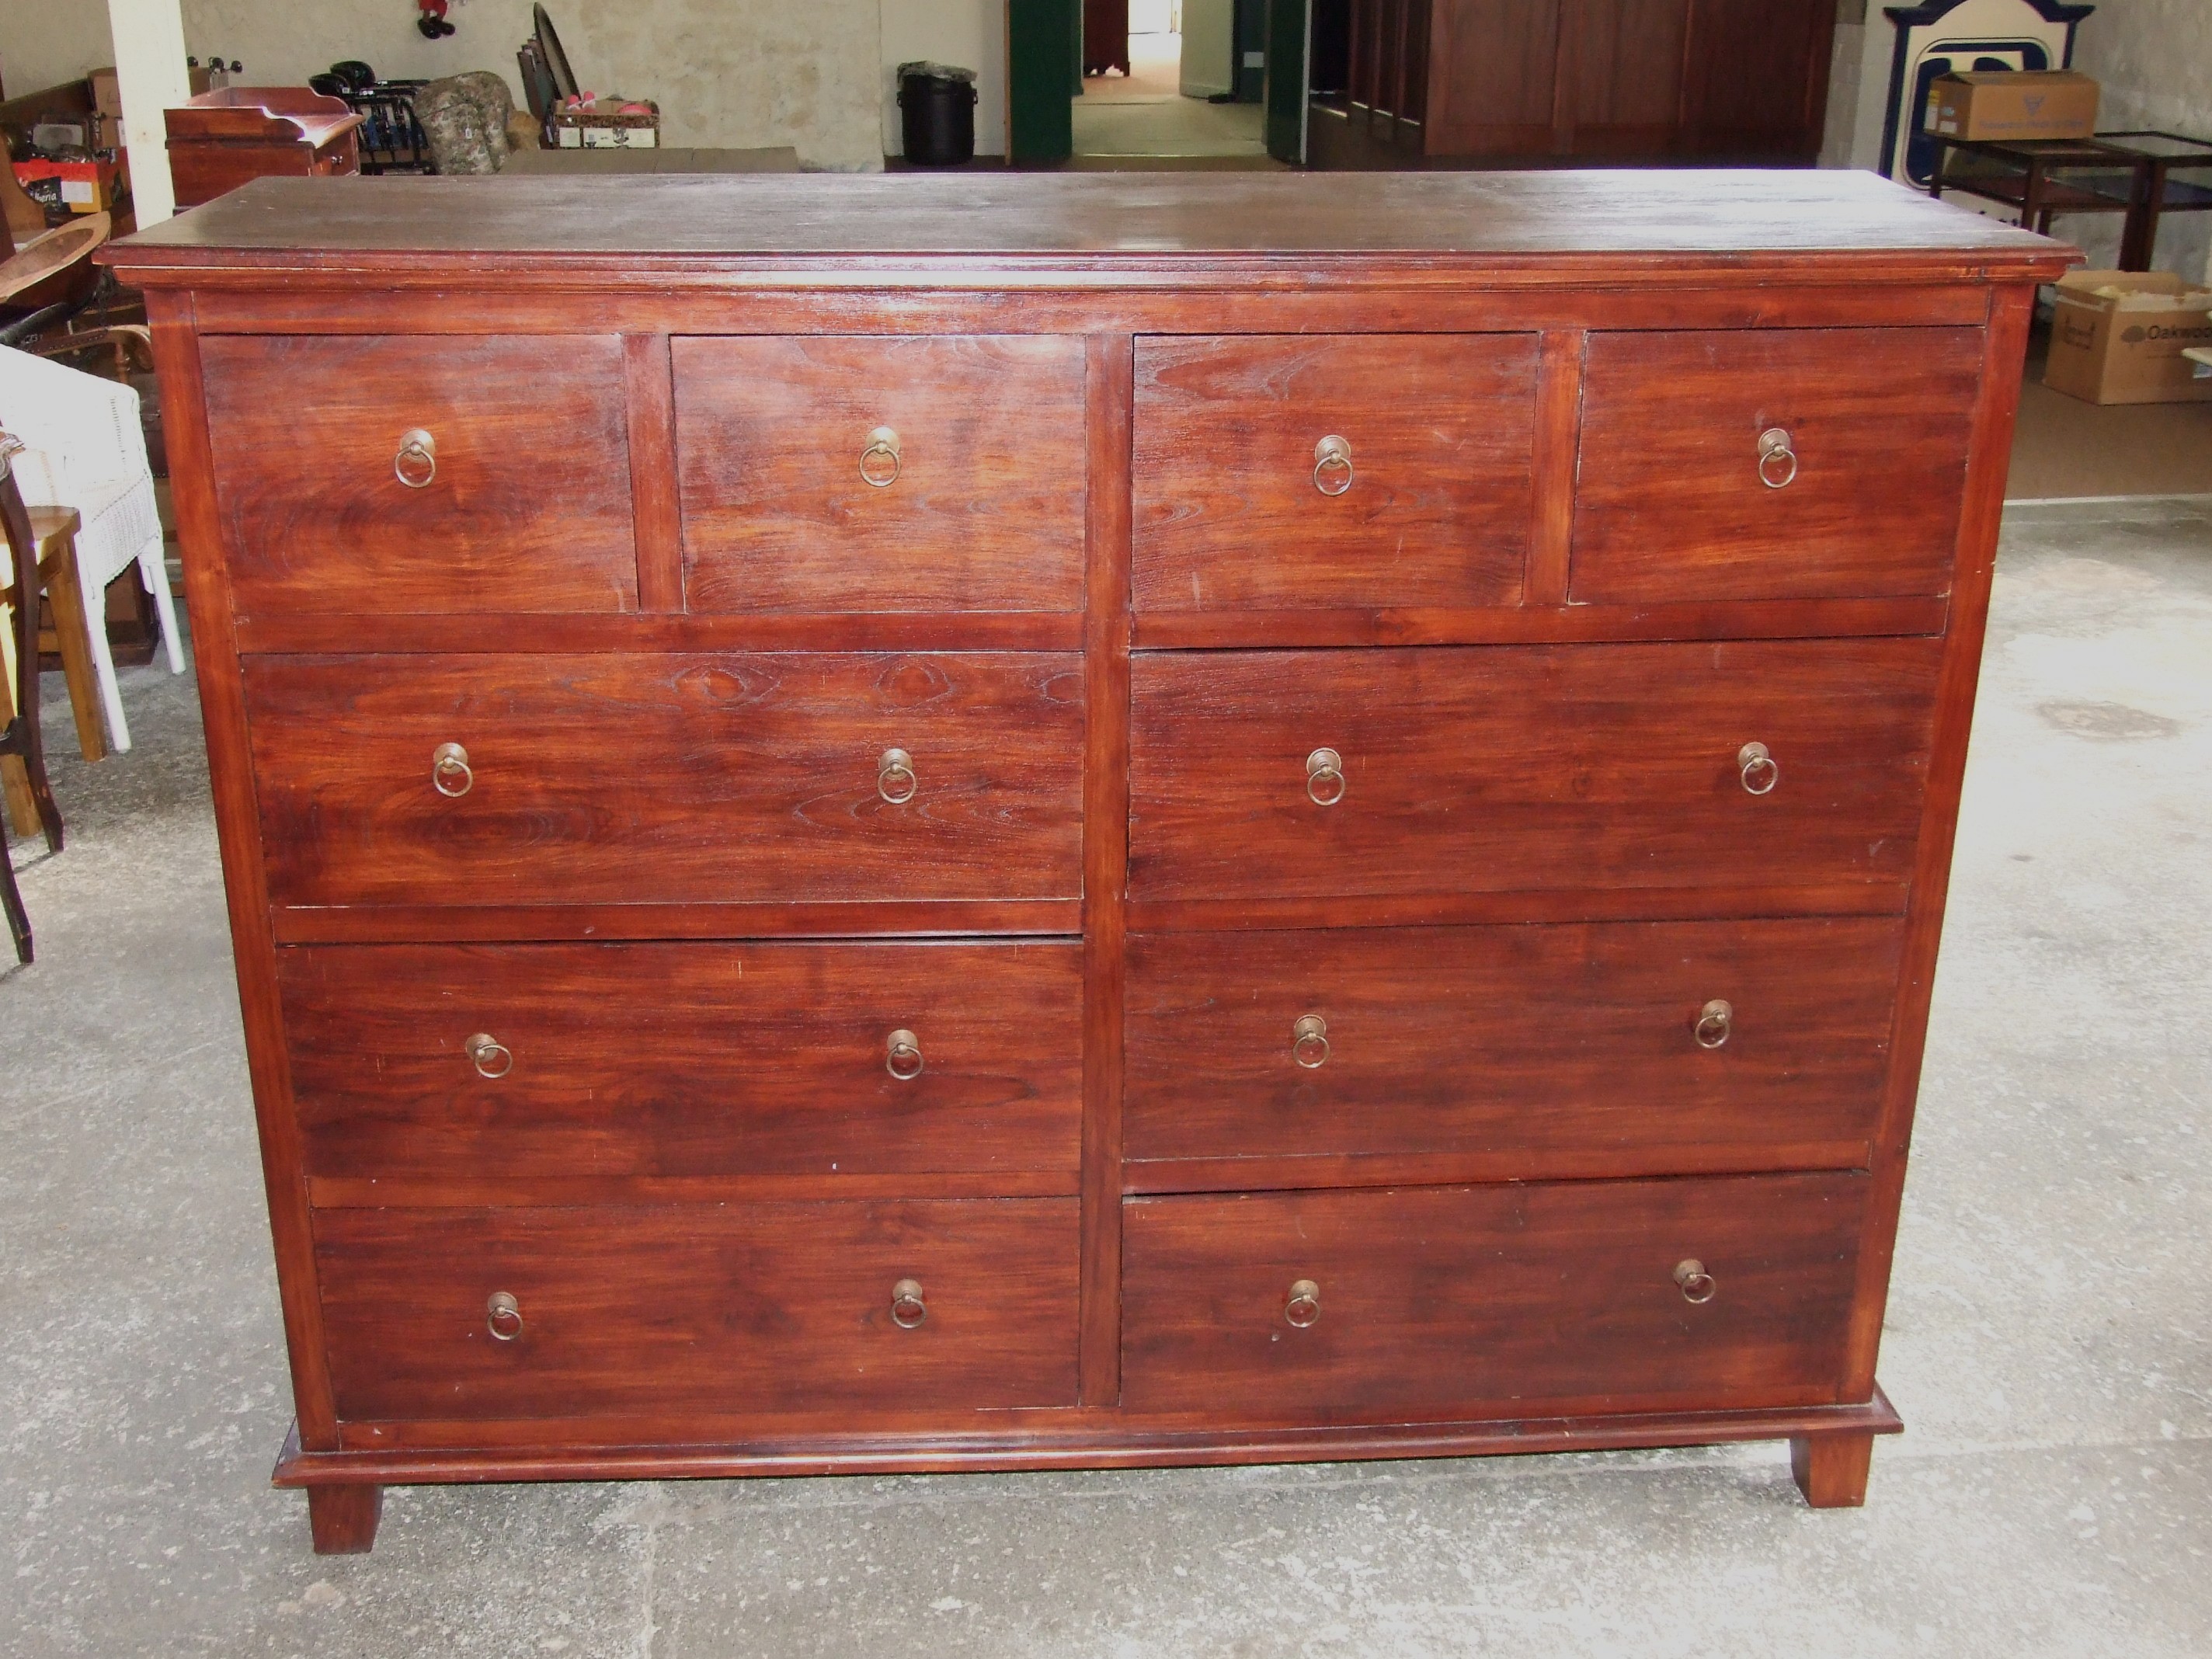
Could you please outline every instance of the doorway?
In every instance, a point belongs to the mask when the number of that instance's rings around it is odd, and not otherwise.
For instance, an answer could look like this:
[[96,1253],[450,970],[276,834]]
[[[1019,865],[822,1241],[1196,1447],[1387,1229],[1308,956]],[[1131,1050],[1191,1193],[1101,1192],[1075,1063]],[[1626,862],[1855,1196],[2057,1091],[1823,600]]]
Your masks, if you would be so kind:
[[1081,158],[1262,158],[1266,153],[1259,55],[1247,42],[1246,13],[1260,21],[1260,0],[1084,0],[1084,76],[1072,109],[1073,152]]

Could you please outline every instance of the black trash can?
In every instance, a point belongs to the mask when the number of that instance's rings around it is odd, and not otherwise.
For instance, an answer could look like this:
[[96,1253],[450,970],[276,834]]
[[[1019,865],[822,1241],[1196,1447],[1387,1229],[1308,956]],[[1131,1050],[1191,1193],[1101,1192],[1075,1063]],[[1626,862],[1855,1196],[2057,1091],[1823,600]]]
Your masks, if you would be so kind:
[[975,152],[975,73],[970,70],[924,62],[900,64],[897,72],[904,155],[909,164],[920,166],[955,165],[972,161]]

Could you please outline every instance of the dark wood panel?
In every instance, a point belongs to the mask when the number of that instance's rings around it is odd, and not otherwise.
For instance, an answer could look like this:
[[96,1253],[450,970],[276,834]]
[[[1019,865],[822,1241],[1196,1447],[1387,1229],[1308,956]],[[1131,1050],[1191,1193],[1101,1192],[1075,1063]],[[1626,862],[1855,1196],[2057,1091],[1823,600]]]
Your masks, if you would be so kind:
[[[1134,1411],[1199,1410],[1224,1399],[1288,1414],[1373,1419],[1425,1408],[1474,1413],[1493,1401],[1521,1409],[1556,1401],[1593,1411],[1799,1405],[1837,1401],[1865,1176],[1835,1173],[1704,1180],[1136,1199],[1126,1204],[1124,1401]],[[1317,1318],[1301,1329],[1287,1317],[1290,1287],[1301,1279],[1317,1286]],[[1711,1299],[1692,1306],[1674,1275],[1685,1260],[1699,1262],[1712,1281]]]
[[1431,7],[1426,155],[1535,154],[1548,149],[1553,125],[1560,27],[1559,0],[1442,0]]
[[[513,657],[258,658],[244,669],[272,900],[281,905],[575,903],[1067,897],[1080,892],[1081,659],[1043,655],[732,654],[566,659]],[[894,746],[909,752],[916,780],[911,801],[893,805],[879,793],[880,758]],[[447,742],[463,745],[473,781],[457,799],[433,786],[433,755]]]
[[[213,472],[235,606],[241,614],[614,611],[637,608],[637,554],[632,523],[624,349],[618,336],[553,337],[215,338],[203,341]],[[405,434],[421,428],[434,441],[434,473],[414,457],[406,465],[423,487],[403,484],[394,470]]]
[[1680,121],[1681,74],[1692,0],[1572,0],[1571,114],[1578,141],[1600,143],[1617,152],[1627,134],[1656,136],[1650,153],[1665,153]]
[[[1133,629],[1136,646],[1146,650],[1640,641],[1680,640],[1778,639],[1939,634],[1944,629],[1948,605],[1941,596],[1901,599],[1789,600],[1617,605],[1542,604],[1474,609],[1292,610],[1234,613],[1162,612],[1139,617]],[[1542,559],[1532,555],[1532,587],[1540,580],[1563,592],[1567,577],[1566,515],[1571,504],[1563,507],[1557,543]]]
[[[1231,653],[1139,657],[1133,671],[1131,889],[1134,899],[1273,902],[1301,898],[1555,889],[1700,888],[1725,915],[1728,885],[1903,884],[1912,869],[1941,642],[1910,639],[1609,647],[1517,647],[1314,653]],[[1311,757],[1324,748],[1340,757],[1342,799],[1322,806],[1309,793]],[[1779,776],[1768,793],[1746,791],[1738,755],[1752,741],[1766,744]]]
[[978,935],[1072,935],[1082,933],[1082,900],[1072,897],[1049,900],[637,902],[480,904],[391,903],[279,908],[270,917],[276,943],[283,945],[412,943],[432,938],[449,944],[586,941],[726,940],[733,939],[942,938]]
[[[1890,330],[1592,334],[1587,356],[1571,588],[1575,600],[1592,603],[1938,594],[1948,592],[1982,347],[1978,330]],[[1762,483],[1760,439],[1770,429],[1787,433],[1796,471],[1781,489]],[[1789,462],[1774,459],[1769,476],[1789,477]]]
[[[1078,1203],[1066,1199],[755,1205],[738,1210],[680,1207],[485,1211],[330,1210],[316,1213],[317,1252],[339,1412],[342,1418],[529,1418],[613,1413],[940,1407],[969,1411],[1074,1401]],[[922,1286],[925,1316],[914,1329],[893,1322],[893,1289],[909,1278]],[[515,1300],[520,1333],[502,1341],[490,1331],[489,1298],[502,1291]]]
[[[1476,605],[1517,601],[1529,542],[1537,337],[1519,335],[1240,337],[1140,340],[1137,345],[1133,470],[1134,604],[1143,612],[1370,605]],[[1349,444],[1349,465],[1319,466],[1316,446],[1331,435]]]
[[[1383,894],[1288,898],[1183,899],[1132,902],[1127,919],[1133,933],[1156,933],[1548,924],[1613,921],[1703,921],[1723,916],[1743,920],[1810,916],[1894,916],[1906,908],[1907,890],[1893,884],[1850,881],[1822,885],[1772,885],[1759,884],[1662,887],[1571,887],[1487,892]],[[288,941],[296,912],[279,913],[281,940]]]
[[[239,625],[240,649],[249,654],[340,654],[373,645],[378,653],[459,653],[525,655],[723,651],[1078,651],[1083,647],[1083,621],[1079,614],[911,612],[865,616],[770,614],[542,615],[530,617],[527,628],[495,629],[473,616],[404,616],[346,613],[247,618]],[[672,562],[668,580],[679,580]]]
[[298,1435],[311,1449],[335,1449],[337,1434],[320,1306],[315,1292],[310,1213],[285,1060],[267,881],[258,839],[246,721],[220,506],[215,491],[202,355],[190,294],[149,293],[148,317],[162,392],[175,522],[185,553],[184,580],[245,1048],[287,1346],[287,1359]]
[[[422,1180],[448,1176],[519,1182],[567,1177],[911,1174],[1075,1169],[1080,1116],[1081,955],[1073,945],[399,945],[289,949],[278,955],[293,1086],[309,1176]],[[912,1077],[892,1075],[887,1043],[898,1030],[913,1034]],[[481,1034],[500,1045],[479,1066],[467,1045]]]
[[[1130,1158],[1162,1159],[1580,1152],[1629,1155],[1651,1148],[1869,1140],[1879,1113],[1902,931],[1900,918],[1171,935],[1132,940],[1127,1004],[1126,1143]],[[1700,1012],[1716,998],[1732,1005],[1727,1021],[1697,1039]],[[1299,1021],[1319,1020],[1320,1031],[1300,1046]]]
[[1683,70],[1683,103],[1690,154],[1733,159],[1765,151],[1813,160],[1821,146],[1836,19],[1836,0],[1801,0],[1801,3],[1777,7],[1767,0],[1693,0],[1693,42]]
[[1132,392],[1136,342],[1127,335],[1102,333],[1086,340],[1086,675],[1092,691],[1085,704],[1084,793],[1083,1264],[1080,1396],[1085,1404],[1109,1404],[1119,1395],[1122,1060],[1127,843],[1127,763],[1130,653]]
[[[1261,1155],[1128,1161],[1123,1168],[1125,1194],[1187,1194],[1667,1177],[1869,1169],[1872,1144],[1860,1140],[1675,1144],[1633,1143],[1593,1152],[1522,1147],[1494,1152],[1426,1152],[1407,1154]],[[959,1196],[966,1192],[931,1183],[927,1196]],[[328,1201],[321,1195],[327,1183],[316,1182],[313,1190],[318,1204]],[[343,1201],[375,1201],[356,1194]],[[592,1201],[614,1201],[603,1194]]]
[[[680,338],[672,343],[688,601],[693,610],[753,611],[1075,611],[1083,607],[1085,420],[1083,343],[1079,338],[1014,335],[943,338]],[[895,432],[896,462],[885,449],[868,463],[890,482],[878,487],[864,479],[861,465],[879,428]]]
[[1244,1464],[1498,1455],[1713,1444],[1809,1436],[1899,1433],[1903,1423],[1879,1389],[1867,1402],[1762,1409],[1622,1413],[1357,1425],[1250,1425],[1225,1420],[1229,1401],[1203,1421],[1106,1408],[1010,1408],[980,1427],[972,1413],[904,1413],[861,1429],[833,1420],[787,1429],[782,1418],[766,1433],[759,1421],[738,1415],[530,1419],[508,1422],[413,1420],[345,1423],[341,1451],[307,1453],[288,1438],[272,1479],[280,1488],[376,1478],[401,1483],[562,1479],[618,1480]]

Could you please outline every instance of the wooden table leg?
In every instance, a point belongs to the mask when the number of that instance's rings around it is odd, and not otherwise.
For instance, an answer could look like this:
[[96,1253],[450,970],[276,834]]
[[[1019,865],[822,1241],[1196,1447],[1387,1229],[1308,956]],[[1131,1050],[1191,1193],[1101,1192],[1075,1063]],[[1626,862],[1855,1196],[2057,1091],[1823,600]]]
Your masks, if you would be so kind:
[[1792,1475],[1810,1507],[1859,1507],[1864,1504],[1875,1435],[1871,1431],[1830,1433],[1793,1437],[1790,1443]]
[[[4,794],[5,811],[9,827],[16,836],[27,836],[40,833],[43,827],[23,759],[15,755],[0,756],[0,794]],[[0,623],[0,732],[11,721],[15,714],[13,651],[7,649],[9,629]]]
[[365,1553],[372,1551],[380,1516],[384,1488],[378,1485],[321,1485],[307,1488],[313,1552],[319,1555]]
[[40,574],[52,621],[81,752],[88,763],[99,761],[108,754],[102,718],[103,699],[92,653],[88,627],[105,624],[104,613],[95,622],[87,615],[74,543],[75,513],[69,514],[70,526],[48,532],[42,539],[40,553]]

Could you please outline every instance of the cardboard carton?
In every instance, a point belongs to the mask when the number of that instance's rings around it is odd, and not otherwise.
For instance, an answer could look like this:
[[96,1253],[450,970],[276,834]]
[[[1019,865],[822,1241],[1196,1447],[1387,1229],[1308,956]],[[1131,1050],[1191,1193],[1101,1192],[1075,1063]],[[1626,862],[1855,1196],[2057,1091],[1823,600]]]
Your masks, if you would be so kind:
[[87,78],[94,110],[96,113],[119,118],[123,114],[118,73],[113,67],[92,70]]
[[2186,348],[2212,346],[2212,292],[2193,289],[2172,273],[2076,270],[2057,283],[2052,334],[2044,383],[2053,389],[2100,404],[2212,400],[2212,379],[2197,379],[2194,364],[2182,355]]
[[1930,82],[1926,125],[1930,133],[1970,140],[2066,139],[2088,137],[2094,132],[2100,95],[2099,83],[2090,77],[2071,71],[1999,71],[1959,72],[1942,76]]

